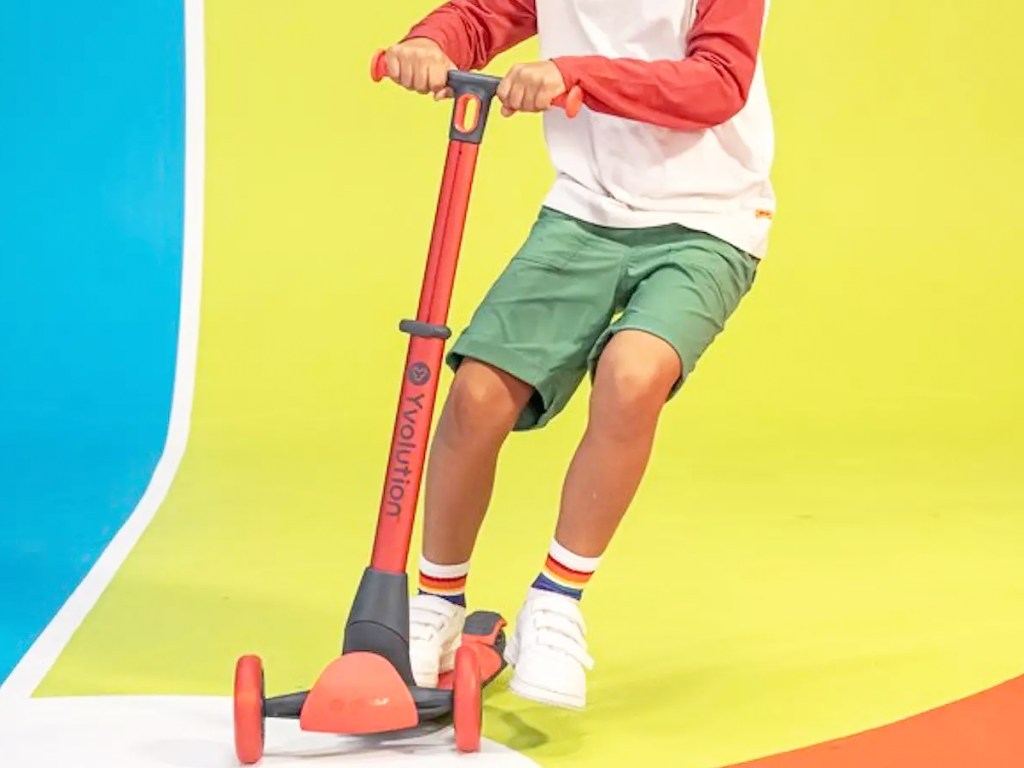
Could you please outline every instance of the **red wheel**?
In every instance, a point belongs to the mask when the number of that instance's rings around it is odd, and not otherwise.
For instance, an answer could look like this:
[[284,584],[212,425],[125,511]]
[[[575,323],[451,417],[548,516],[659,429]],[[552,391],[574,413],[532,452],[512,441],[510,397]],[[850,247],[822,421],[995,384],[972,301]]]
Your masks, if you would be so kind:
[[234,722],[236,754],[240,762],[247,765],[259,762],[264,752],[265,725],[264,718],[264,677],[261,659],[257,656],[249,655],[240,657],[236,665],[234,687]]
[[468,753],[480,751],[482,720],[482,690],[479,666],[473,648],[463,646],[456,652],[453,691],[453,713],[456,747],[461,752]]

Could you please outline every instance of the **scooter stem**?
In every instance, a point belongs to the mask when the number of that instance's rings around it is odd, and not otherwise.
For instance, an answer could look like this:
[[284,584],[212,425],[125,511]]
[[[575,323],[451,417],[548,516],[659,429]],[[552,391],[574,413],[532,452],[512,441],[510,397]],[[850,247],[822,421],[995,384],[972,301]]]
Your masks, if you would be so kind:
[[371,569],[396,574],[405,573],[446,341],[452,334],[446,325],[479,147],[482,140],[488,113],[500,81],[490,76],[452,71],[447,82],[454,96],[447,153],[416,318],[402,322],[399,328],[410,336],[381,499],[371,561]]

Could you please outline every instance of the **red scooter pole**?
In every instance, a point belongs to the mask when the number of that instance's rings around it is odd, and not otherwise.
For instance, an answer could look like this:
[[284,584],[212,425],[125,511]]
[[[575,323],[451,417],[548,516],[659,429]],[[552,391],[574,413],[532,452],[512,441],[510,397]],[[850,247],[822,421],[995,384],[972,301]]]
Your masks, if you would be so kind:
[[[449,73],[448,83],[454,98],[447,153],[416,318],[399,324],[410,337],[382,495],[370,568],[395,574],[405,573],[445,345],[451,333],[446,325],[479,147],[483,137],[489,109],[501,79],[489,76],[455,71]],[[555,101],[571,118],[580,110],[583,94],[575,88]],[[387,75],[382,51],[373,58],[371,74],[376,82]]]

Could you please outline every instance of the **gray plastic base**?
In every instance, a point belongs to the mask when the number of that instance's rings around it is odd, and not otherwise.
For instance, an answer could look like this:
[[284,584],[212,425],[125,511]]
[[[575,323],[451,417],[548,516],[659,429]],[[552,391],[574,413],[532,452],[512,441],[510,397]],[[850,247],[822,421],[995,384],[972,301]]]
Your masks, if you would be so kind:
[[384,657],[392,664],[409,686],[414,685],[409,654],[409,610],[408,581],[406,573],[396,574],[367,568],[364,572],[346,625],[342,653],[371,652]]

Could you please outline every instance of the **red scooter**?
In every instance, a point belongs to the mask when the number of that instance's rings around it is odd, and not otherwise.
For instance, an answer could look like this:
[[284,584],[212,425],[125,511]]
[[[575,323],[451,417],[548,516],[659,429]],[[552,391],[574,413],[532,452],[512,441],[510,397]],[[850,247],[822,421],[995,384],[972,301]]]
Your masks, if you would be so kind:
[[[241,764],[256,764],[264,754],[265,718],[298,719],[302,730],[338,734],[368,734],[405,730],[429,721],[453,719],[456,748],[463,752],[479,751],[482,725],[482,689],[504,669],[505,622],[498,613],[479,611],[468,616],[453,671],[442,675],[436,689],[416,686],[409,656],[409,602],[406,566],[445,344],[451,333],[446,323],[478,151],[500,79],[486,75],[454,71],[447,77],[454,99],[447,154],[416,319],[401,321],[399,329],[410,336],[370,566],[364,571],[345,628],[342,654],[326,667],[310,690],[265,698],[263,664],[257,655],[242,656],[236,664],[234,688],[234,723],[236,754]],[[554,102],[572,118],[582,105],[582,93],[575,87]],[[378,52],[372,60],[371,77],[378,82],[387,75],[383,52]]]

